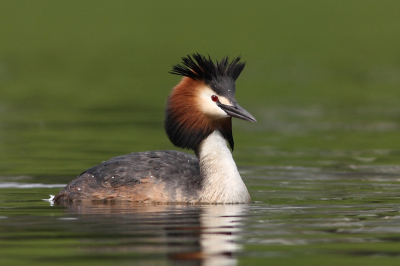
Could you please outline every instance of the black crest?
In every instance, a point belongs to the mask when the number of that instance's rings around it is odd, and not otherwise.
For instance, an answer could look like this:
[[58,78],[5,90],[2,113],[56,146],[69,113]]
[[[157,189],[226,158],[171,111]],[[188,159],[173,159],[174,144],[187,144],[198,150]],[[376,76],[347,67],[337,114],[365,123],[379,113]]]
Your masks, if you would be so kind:
[[204,82],[220,95],[225,96],[234,96],[235,92],[235,82],[245,66],[245,62],[240,62],[241,57],[239,56],[235,58],[230,62],[228,56],[225,57],[219,62],[214,63],[210,56],[206,57],[197,53],[182,58],[182,64],[175,65],[170,73],[177,75],[185,76],[195,80],[203,81]]

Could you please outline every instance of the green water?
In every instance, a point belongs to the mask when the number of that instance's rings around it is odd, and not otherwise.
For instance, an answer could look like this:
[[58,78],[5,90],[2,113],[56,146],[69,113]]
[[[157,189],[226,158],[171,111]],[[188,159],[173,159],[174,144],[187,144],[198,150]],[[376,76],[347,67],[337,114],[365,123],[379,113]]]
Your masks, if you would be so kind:
[[[163,265],[167,264],[198,265],[336,265],[340,264],[367,265],[398,265],[400,254],[400,102],[399,1],[291,1],[203,1],[199,2],[123,1],[1,1],[0,6],[0,265],[48,265],[52,264],[101,265]],[[235,159],[254,202],[249,206],[52,206],[44,200],[84,170],[114,156],[139,151],[174,148],[163,133],[163,112],[167,95],[180,78],[167,73],[184,56],[194,52],[209,54],[217,60],[226,55],[233,57],[241,54],[247,65],[237,82],[237,101],[257,118],[258,124],[234,120]]]

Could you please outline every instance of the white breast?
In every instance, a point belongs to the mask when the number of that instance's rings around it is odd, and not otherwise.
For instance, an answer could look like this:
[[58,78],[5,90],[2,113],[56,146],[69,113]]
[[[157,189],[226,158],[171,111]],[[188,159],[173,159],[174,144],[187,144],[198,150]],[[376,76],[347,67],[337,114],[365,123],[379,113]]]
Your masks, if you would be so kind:
[[203,189],[200,196],[202,202],[215,203],[250,203],[250,196],[246,187],[239,173],[234,160],[225,140],[219,131],[215,131],[200,143],[199,153],[200,169],[203,179]]

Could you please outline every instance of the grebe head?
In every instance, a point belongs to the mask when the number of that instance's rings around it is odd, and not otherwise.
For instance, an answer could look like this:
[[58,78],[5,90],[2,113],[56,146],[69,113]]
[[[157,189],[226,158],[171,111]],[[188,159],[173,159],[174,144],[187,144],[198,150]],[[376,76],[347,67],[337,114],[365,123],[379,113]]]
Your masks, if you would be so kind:
[[174,87],[167,101],[166,114],[164,127],[169,138],[174,145],[183,148],[196,150],[201,141],[209,136],[212,132],[216,130],[220,131],[233,150],[234,144],[232,133],[231,118],[236,117],[247,121],[256,122],[256,119],[236,102],[235,95],[235,82],[245,66],[245,62],[240,62],[240,56],[229,62],[228,56],[224,58],[219,62],[214,63],[210,57],[207,58],[199,54],[193,54],[183,58],[182,65],[175,65],[170,73],[183,76],[182,80],[178,85]]

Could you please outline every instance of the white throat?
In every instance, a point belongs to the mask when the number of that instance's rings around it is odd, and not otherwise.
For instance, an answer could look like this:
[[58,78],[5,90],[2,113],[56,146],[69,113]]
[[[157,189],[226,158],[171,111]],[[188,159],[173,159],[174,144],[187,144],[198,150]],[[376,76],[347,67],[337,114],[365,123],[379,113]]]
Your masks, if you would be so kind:
[[250,196],[246,187],[239,173],[234,160],[225,140],[219,131],[215,131],[201,142],[198,152],[198,155],[200,163],[200,171],[203,178],[203,188],[200,194],[201,202],[214,203],[250,203]]

